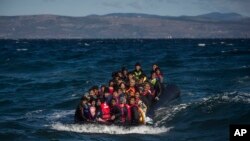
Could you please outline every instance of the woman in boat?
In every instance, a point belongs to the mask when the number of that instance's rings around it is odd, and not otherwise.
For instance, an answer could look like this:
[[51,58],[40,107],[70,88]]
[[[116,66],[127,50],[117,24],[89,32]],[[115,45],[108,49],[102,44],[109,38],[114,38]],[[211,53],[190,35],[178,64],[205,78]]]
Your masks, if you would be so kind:
[[156,64],[153,64],[152,67],[151,74],[156,71],[156,68],[160,67]]
[[121,84],[120,82],[119,88],[121,88],[122,92],[125,93],[126,93],[126,85],[123,81]]
[[75,122],[78,123],[84,123],[88,121],[89,121],[89,111],[88,100],[85,96],[83,97],[82,98],[80,102],[76,109],[75,114]]
[[159,83],[163,83],[164,77],[163,78],[163,73],[161,71],[159,67],[158,66],[155,70],[156,75],[157,79],[161,82]]
[[96,115],[97,111],[96,104],[96,100],[95,99],[91,99],[90,102],[90,108],[89,106],[90,115],[89,113],[90,117],[89,115],[90,122],[96,122],[97,113]]

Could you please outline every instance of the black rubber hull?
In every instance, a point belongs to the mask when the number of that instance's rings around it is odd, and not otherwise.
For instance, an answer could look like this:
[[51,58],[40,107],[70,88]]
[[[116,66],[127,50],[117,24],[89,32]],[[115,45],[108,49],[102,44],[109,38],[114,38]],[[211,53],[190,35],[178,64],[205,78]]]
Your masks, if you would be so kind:
[[150,115],[154,114],[154,110],[156,110],[158,108],[163,106],[176,99],[181,96],[180,95],[181,93],[179,88],[174,84],[160,84],[162,85],[161,90],[162,88],[161,93],[159,97],[159,100],[158,101],[154,101],[151,107],[150,106],[149,115]]

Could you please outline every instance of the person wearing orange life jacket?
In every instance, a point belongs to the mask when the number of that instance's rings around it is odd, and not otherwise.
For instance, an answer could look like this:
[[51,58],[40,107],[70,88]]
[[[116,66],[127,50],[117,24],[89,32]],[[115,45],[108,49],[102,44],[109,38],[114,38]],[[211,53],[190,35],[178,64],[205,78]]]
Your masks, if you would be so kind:
[[154,97],[154,93],[151,92],[151,88],[149,83],[145,83],[143,91],[141,95],[141,100],[146,104],[147,108],[147,110],[149,110],[153,101]]
[[135,84],[136,84],[134,79],[131,79],[129,83],[129,86],[127,90],[126,89],[126,93],[127,93],[129,97],[134,96],[134,95],[136,91],[136,89]]
[[130,116],[131,118],[130,113],[130,107],[127,103],[126,105],[126,98],[125,97],[121,97],[120,100],[120,104],[119,105],[121,113],[121,123],[124,125],[129,124],[130,120]]

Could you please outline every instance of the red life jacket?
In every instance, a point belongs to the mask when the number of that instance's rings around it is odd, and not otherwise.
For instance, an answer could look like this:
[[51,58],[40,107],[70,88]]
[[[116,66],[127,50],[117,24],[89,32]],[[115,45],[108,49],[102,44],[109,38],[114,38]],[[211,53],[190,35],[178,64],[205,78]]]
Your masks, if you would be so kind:
[[110,115],[110,108],[108,104],[107,105],[105,101],[104,103],[101,104],[102,118],[102,119],[107,120],[109,120],[111,116]]
[[130,107],[127,103],[126,105],[128,112],[128,119],[130,122],[131,118],[131,112]]

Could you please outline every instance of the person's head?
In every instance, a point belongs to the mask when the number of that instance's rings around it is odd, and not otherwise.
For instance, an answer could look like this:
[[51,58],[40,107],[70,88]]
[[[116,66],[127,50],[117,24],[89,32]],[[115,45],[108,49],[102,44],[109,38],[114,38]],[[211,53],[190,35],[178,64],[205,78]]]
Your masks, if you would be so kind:
[[97,95],[99,93],[98,88],[99,90],[98,86],[93,86],[92,88],[95,94]]
[[119,85],[124,81],[120,78],[118,78],[117,83]]
[[131,79],[129,82],[130,87],[134,87],[136,82],[135,81],[134,79]]
[[91,99],[90,102],[91,106],[96,106],[96,102],[95,99]]
[[118,93],[119,92],[115,91],[114,90],[113,95],[114,98],[118,97]]
[[122,104],[126,104],[126,98],[124,97],[120,97],[120,103]]
[[122,68],[122,72],[123,76],[127,76],[128,72],[129,71],[125,68]]
[[97,99],[96,104],[98,106],[100,106],[102,102],[101,99]]
[[109,90],[109,88],[105,88],[104,93],[104,97],[108,97],[110,95]]
[[155,70],[158,66],[157,64],[153,64],[152,68],[153,70],[154,72]]
[[125,89],[126,87],[126,86],[124,82],[120,83],[119,87],[122,89]]
[[145,75],[141,75],[139,78],[139,84],[141,84],[145,82],[147,78]]
[[135,97],[130,97],[130,105],[134,105],[135,103]]
[[117,90],[118,96],[122,94],[123,92],[122,88],[118,88],[118,92]]
[[104,92],[106,87],[107,86],[103,85],[101,87],[101,92]]
[[136,90],[135,97],[135,98],[139,98],[140,97],[140,93],[137,91]]
[[144,90],[147,90],[145,91],[150,90],[150,84],[149,83],[145,83],[144,88]]
[[94,90],[92,88],[90,89],[89,90],[89,94],[90,96],[94,96],[95,94]]
[[134,78],[134,76],[132,72],[128,73],[128,76],[129,80],[130,80]]
[[121,78],[123,77],[123,75],[121,71],[118,71],[117,75]]
[[157,75],[161,74],[160,68],[158,66],[155,70],[155,71]]
[[141,69],[141,67],[140,63],[136,63],[135,65],[135,69],[138,71],[142,70]]
[[81,104],[83,105],[87,103],[88,101],[87,97],[83,96],[81,99]]
[[156,72],[152,72],[151,77],[151,79],[155,79],[156,77]]
[[112,106],[114,106],[118,103],[116,103],[116,99],[113,98],[111,101]]
[[109,82],[109,86],[113,86],[114,85],[114,81],[110,80]]
[[137,89],[139,89],[139,93],[142,93],[144,89],[143,86],[141,86]]

